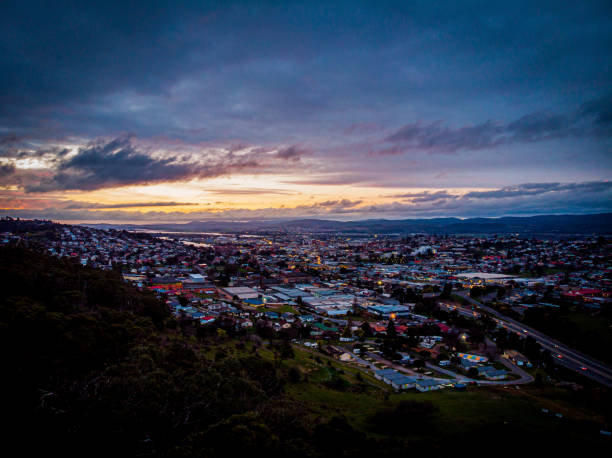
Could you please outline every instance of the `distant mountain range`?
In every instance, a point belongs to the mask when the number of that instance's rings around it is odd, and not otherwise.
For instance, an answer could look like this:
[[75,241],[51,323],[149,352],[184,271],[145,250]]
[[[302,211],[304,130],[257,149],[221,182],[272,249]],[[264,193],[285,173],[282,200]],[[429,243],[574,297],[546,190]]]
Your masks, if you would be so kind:
[[410,219],[399,220],[373,219],[358,221],[341,221],[313,219],[230,221],[211,220],[172,224],[122,225],[107,225],[103,224],[89,225],[100,228],[109,227],[133,230],[141,230],[181,232],[291,232],[366,234],[403,234],[416,233],[439,234],[488,234],[505,233],[566,235],[575,234],[612,234],[612,212],[602,214],[576,215],[545,215],[525,217],[477,218],[462,219],[456,218]]

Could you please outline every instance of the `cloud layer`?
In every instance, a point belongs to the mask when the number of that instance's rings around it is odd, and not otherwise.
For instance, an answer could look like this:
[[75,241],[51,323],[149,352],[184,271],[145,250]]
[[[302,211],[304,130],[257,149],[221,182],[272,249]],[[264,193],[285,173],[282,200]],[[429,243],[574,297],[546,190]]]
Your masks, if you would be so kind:
[[[214,207],[209,209],[177,212],[140,211],[122,211],[137,207],[163,207],[186,206],[191,203],[174,202],[132,203],[110,205],[82,202],[55,202],[51,207],[17,210],[0,207],[0,214],[27,217],[46,217],[53,214],[55,218],[70,220],[105,220],[142,222],[159,220],[168,221],[181,221],[215,219],[245,219],[313,217],[338,219],[397,218],[454,216],[458,217],[548,214],[570,213],[575,214],[612,212],[612,182],[585,182],[581,183],[530,183],[484,191],[471,192],[460,194],[446,190],[434,192],[404,193],[390,196],[397,200],[386,203],[372,205],[362,201],[345,199],[320,201],[305,205],[272,207],[263,207],[258,209]],[[543,213],[542,208],[548,209]]]
[[[47,211],[48,216],[81,214],[103,218],[158,217],[179,207],[216,208],[201,215],[330,215],[341,217],[456,215],[602,211],[610,208],[608,182],[612,174],[612,7],[609,1],[569,2],[364,2],[306,2],[182,2],[158,1],[146,4],[105,1],[75,2],[0,2],[0,179],[0,200],[9,211]],[[150,212],[134,212],[131,203],[149,203]],[[144,188],[164,188],[150,197]],[[120,194],[129,186],[135,197]]]
[[500,146],[524,143],[534,143],[571,137],[584,138],[612,137],[612,97],[607,97],[586,103],[573,113],[563,114],[532,113],[507,123],[488,121],[477,125],[454,128],[444,127],[441,122],[427,123],[418,122],[405,125],[384,140],[393,145],[379,151],[380,154],[396,154],[414,151],[425,151],[435,153],[454,153],[458,151],[471,151],[496,148]]
[[[197,155],[160,154],[139,149],[134,145],[131,138],[126,136],[107,141],[98,141],[77,149],[76,154],[58,154],[53,158],[52,175],[48,177],[42,176],[39,181],[25,186],[26,192],[37,193],[61,190],[93,190],[134,185],[143,185],[155,183],[184,181],[199,178],[211,178],[243,171],[262,172],[271,167],[278,167],[288,162],[293,164],[298,163],[307,152],[294,146],[282,148],[277,151],[241,146],[239,150],[231,149],[225,150],[207,151]],[[2,166],[8,170],[7,174],[16,172],[13,164]],[[40,157],[47,152],[33,151],[31,155]],[[28,153],[22,152],[18,155],[22,157]]]

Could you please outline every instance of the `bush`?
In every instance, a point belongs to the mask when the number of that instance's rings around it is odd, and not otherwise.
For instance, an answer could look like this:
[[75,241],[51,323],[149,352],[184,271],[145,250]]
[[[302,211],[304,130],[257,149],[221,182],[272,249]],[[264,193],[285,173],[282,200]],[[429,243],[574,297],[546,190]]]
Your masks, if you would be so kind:
[[301,378],[299,370],[295,369],[297,368],[291,367],[288,373],[288,375],[289,381],[295,383],[299,382]]
[[348,387],[350,384],[343,378],[338,375],[339,374],[334,373],[331,378],[331,379],[323,383],[327,386],[327,387],[338,391],[345,391]]
[[388,434],[400,434],[416,430],[421,431],[430,428],[431,422],[438,410],[432,402],[428,401],[407,401],[400,401],[394,408],[387,408],[379,411],[370,416],[368,420],[371,426],[375,431]]

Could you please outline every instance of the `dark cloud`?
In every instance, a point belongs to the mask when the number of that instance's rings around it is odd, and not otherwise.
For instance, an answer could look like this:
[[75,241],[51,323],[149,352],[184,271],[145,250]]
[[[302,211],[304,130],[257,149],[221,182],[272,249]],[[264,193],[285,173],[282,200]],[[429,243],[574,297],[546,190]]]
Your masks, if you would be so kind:
[[[453,108],[460,111],[481,103],[525,99],[526,95],[565,104],[558,92],[578,93],[610,90],[610,2],[563,3],[501,2],[390,2],[308,2],[307,6],[292,2],[201,2],[174,2],[161,0],[146,4],[105,1],[74,2],[6,1],[0,4],[0,77],[0,123],[10,123],[14,131],[46,129],[82,133],[92,137],[130,130],[140,137],[164,132],[195,140],[225,137],[234,138],[296,132],[318,133],[329,124],[341,123],[335,131],[362,131],[376,124],[389,128],[388,119],[406,119],[407,112]],[[281,144],[286,138],[266,139]]]
[[[570,183],[529,183],[512,186],[508,186],[496,189],[484,191],[473,191],[463,194],[452,194],[445,190],[435,192],[423,191],[425,192],[395,194],[388,197],[405,199],[412,204],[420,204],[434,202],[438,202],[443,200],[467,202],[471,200],[486,199],[496,200],[532,196],[573,193],[576,195],[584,196],[592,194],[599,194],[603,195],[612,191],[612,182],[604,181],[594,181],[590,182]],[[449,205],[457,205],[450,202]]]
[[363,202],[360,200],[356,200],[352,201],[348,199],[343,199],[339,200],[329,200],[320,202],[315,205],[319,207],[338,208],[351,208],[356,206]]
[[53,147],[36,149],[30,149],[24,150],[21,148],[9,147],[11,148],[0,148],[0,157],[11,159],[17,159],[19,160],[31,158],[41,158],[46,157],[50,162],[55,162],[60,160],[70,153],[70,150],[66,148]]
[[6,145],[13,145],[17,143],[21,140],[21,138],[15,134],[8,134],[1,137],[0,138],[0,147],[2,147]]
[[444,127],[441,122],[427,123],[419,122],[408,124],[386,138],[385,141],[395,145],[380,149],[377,154],[398,154],[410,151],[423,151],[435,153],[453,153],[459,151],[472,151],[493,148],[502,145],[510,145],[520,143],[531,143],[571,137],[612,137],[612,96],[586,103],[574,113],[567,115],[536,113],[526,115],[506,124],[498,122],[488,121],[481,124],[456,128]]
[[594,123],[595,133],[604,136],[609,136],[612,129],[612,97],[604,97],[584,104],[577,115],[582,118],[592,118]]
[[602,193],[612,190],[612,182],[604,181],[594,181],[596,182],[574,183],[534,183],[505,187],[500,189],[487,191],[475,191],[467,193],[463,197],[467,199],[495,199],[513,197],[532,196],[550,193],[570,192],[581,193]]
[[0,165],[0,179],[3,179],[7,177],[15,174],[15,170],[16,170],[15,166],[12,164],[2,164],[4,165]]
[[301,149],[296,146],[288,146],[290,147],[280,149],[276,154],[279,159],[283,159],[293,161],[298,161],[305,155],[309,154],[309,152],[303,149]]
[[80,148],[77,154],[60,163],[53,177],[46,179],[42,179],[40,183],[28,187],[27,192],[43,192],[55,190],[93,190],[102,188],[185,179],[194,175],[193,164],[181,163],[177,157],[170,157],[157,159],[137,150],[131,143],[130,138],[124,137],[104,143],[94,144],[87,147]]
[[366,214],[375,213],[389,217],[446,216],[468,217],[485,215],[490,216],[547,214],[576,214],[606,212],[612,211],[612,183],[604,181],[594,182],[560,183],[531,183],[485,191],[475,191],[462,195],[439,191],[444,197],[437,199],[427,199],[438,193],[407,193],[396,196],[401,198],[405,196],[417,198],[410,201],[396,202],[360,207],[359,211]]
[[131,137],[120,137],[107,142],[101,141],[79,148],[75,155],[70,156],[62,150],[55,155],[56,169],[51,177],[43,177],[37,182],[26,185],[27,192],[45,192],[57,190],[92,190],[115,187],[187,180],[198,178],[210,178],[242,171],[265,171],[266,167],[274,167],[288,159],[292,162],[299,162],[302,152],[286,153],[280,157],[278,153],[270,153],[266,150],[256,149],[239,154],[234,150],[196,155],[182,154],[170,154],[156,155],[152,152],[140,150],[134,145]]
[[498,137],[503,134],[504,128],[498,124],[488,121],[483,124],[452,129],[442,126],[440,122],[425,124],[420,122],[408,124],[395,133],[385,139],[389,142],[399,145],[381,150],[381,154],[398,154],[406,151],[455,152],[459,150],[477,150],[494,146],[499,143]]

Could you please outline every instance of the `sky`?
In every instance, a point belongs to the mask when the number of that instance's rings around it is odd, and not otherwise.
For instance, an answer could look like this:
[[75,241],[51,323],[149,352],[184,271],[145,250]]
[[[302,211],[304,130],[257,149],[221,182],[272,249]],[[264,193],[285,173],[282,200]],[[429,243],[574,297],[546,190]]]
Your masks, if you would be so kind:
[[611,212],[612,200],[612,4],[608,1],[555,2],[435,1],[346,1],[97,2],[33,1],[1,1],[0,7],[0,215],[76,222],[172,222],[215,219],[234,220],[312,217],[334,219],[460,217]]

